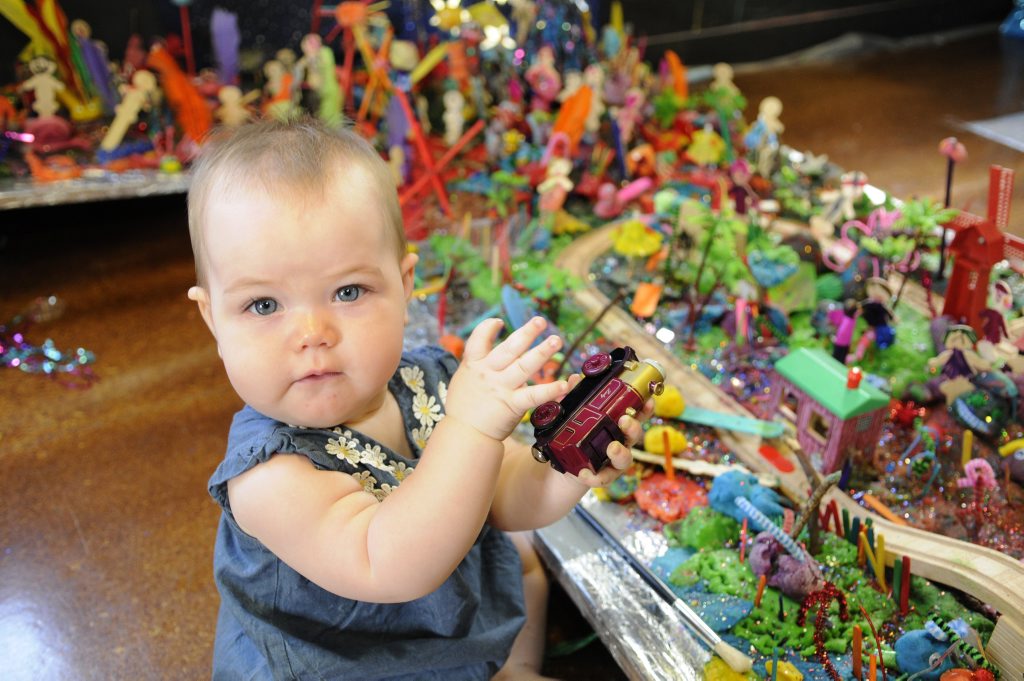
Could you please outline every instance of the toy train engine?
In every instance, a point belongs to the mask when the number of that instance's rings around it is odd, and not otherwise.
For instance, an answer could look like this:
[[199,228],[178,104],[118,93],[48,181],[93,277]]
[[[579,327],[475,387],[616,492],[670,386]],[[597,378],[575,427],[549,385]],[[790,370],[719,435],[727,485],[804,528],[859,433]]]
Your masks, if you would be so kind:
[[623,442],[624,436],[617,424],[622,415],[636,415],[652,395],[660,395],[664,387],[665,373],[659,364],[651,360],[638,360],[634,350],[628,346],[614,349],[611,353],[600,353],[590,356],[582,366],[583,380],[559,402],[549,401],[537,407],[531,417],[536,439],[532,454],[541,463],[550,463],[555,470],[575,475],[585,468],[596,472],[608,463],[606,449],[613,440]]

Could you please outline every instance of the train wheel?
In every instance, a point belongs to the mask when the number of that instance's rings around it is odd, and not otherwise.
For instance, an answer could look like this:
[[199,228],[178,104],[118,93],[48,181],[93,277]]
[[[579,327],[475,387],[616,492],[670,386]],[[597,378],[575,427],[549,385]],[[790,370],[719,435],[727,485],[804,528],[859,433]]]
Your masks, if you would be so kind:
[[531,416],[531,423],[536,428],[542,428],[555,422],[561,414],[562,410],[561,405],[557,402],[553,401],[549,401],[537,407]]
[[590,377],[599,375],[607,370],[612,365],[612,359],[609,353],[598,353],[588,358],[584,363],[582,367],[582,372],[584,376]]

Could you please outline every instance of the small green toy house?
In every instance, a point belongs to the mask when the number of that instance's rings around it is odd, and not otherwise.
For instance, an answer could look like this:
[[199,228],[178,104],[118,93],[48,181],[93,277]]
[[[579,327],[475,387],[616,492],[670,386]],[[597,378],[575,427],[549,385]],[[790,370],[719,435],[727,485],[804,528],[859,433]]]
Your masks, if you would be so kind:
[[820,348],[802,348],[792,352],[775,363],[775,377],[772,382],[769,405],[774,413],[784,407],[783,412],[790,411],[795,421],[798,442],[818,470],[826,474],[840,469],[851,450],[869,456],[876,447],[889,400],[888,396],[870,384],[861,382],[859,370],[848,368]]

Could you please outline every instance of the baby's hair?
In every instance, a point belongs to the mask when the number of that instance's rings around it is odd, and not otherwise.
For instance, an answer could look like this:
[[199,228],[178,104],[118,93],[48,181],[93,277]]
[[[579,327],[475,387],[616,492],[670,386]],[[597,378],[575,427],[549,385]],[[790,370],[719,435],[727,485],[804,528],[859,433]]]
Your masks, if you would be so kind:
[[369,172],[377,188],[384,219],[399,258],[405,256],[407,245],[398,198],[390,169],[370,143],[349,129],[331,129],[312,117],[290,121],[264,120],[242,126],[234,130],[217,130],[206,140],[193,167],[188,199],[189,228],[195,261],[197,284],[206,286],[206,262],[203,243],[203,233],[208,205],[212,198],[239,193],[258,195],[314,197],[326,191],[341,175],[354,166]]

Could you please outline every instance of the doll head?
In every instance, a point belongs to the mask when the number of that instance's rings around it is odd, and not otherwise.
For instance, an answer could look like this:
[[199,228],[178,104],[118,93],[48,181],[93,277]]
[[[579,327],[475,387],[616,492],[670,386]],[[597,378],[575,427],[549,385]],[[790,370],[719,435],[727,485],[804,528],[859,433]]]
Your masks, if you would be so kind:
[[977,340],[977,335],[973,328],[967,325],[961,324],[957,324],[949,327],[945,332],[943,342],[947,348],[963,350],[973,348]]

